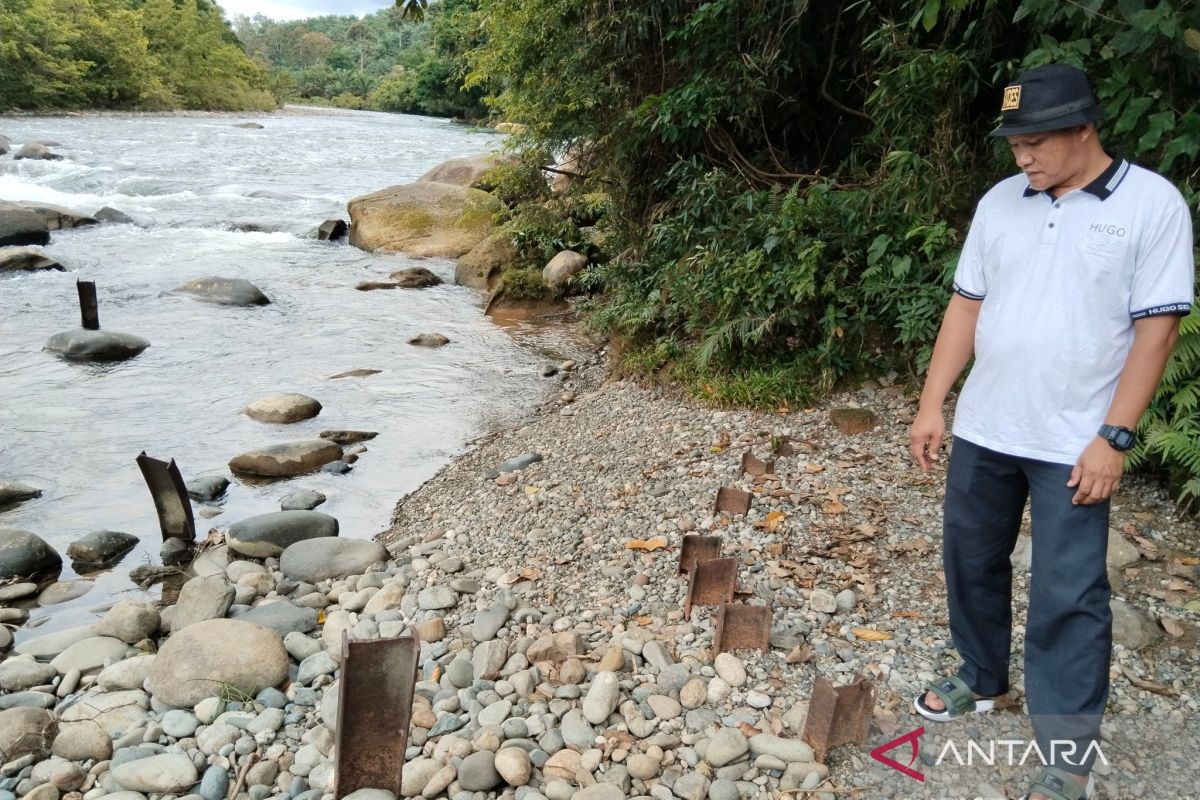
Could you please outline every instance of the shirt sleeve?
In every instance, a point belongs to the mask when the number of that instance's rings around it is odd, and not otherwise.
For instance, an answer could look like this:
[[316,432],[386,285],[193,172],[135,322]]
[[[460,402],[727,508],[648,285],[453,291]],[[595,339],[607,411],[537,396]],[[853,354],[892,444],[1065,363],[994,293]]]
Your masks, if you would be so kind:
[[985,299],[987,288],[984,266],[984,213],[981,207],[976,210],[955,270],[952,291],[968,299],[978,301]]
[[1187,316],[1194,300],[1194,264],[1192,226],[1189,209],[1181,197],[1177,197],[1171,207],[1158,217],[1148,234],[1139,244],[1130,296],[1130,315],[1134,320],[1157,315]]

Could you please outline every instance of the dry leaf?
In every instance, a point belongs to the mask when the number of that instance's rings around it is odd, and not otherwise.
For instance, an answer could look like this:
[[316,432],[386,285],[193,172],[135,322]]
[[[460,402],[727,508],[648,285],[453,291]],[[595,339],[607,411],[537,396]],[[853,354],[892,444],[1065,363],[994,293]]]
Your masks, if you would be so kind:
[[634,618],[636,622],[640,625],[647,626],[654,622],[654,617],[650,616],[642,615]]
[[801,643],[785,656],[785,662],[789,664],[805,663],[812,658],[812,652],[806,643]]
[[766,529],[769,531],[776,531],[783,523],[786,519],[786,515],[780,511],[770,511],[766,518]]
[[846,506],[836,499],[824,506],[823,511],[828,514],[840,514],[844,513],[848,510]]
[[1138,677],[1126,669],[1122,668],[1123,673],[1130,683],[1137,687],[1162,696],[1174,697],[1179,694],[1174,688],[1168,687],[1161,684]]
[[738,723],[737,727],[748,739],[753,736],[759,735],[763,732],[747,722],[743,720]]
[[886,736],[893,736],[899,729],[899,723],[896,714],[890,711],[880,710],[876,709],[873,713],[874,721],[878,729]]
[[850,630],[857,638],[868,641],[886,641],[892,639],[892,634],[886,632],[873,629],[863,628],[851,628]]
[[811,474],[818,474],[825,471],[825,467],[821,465],[817,464],[812,464],[810,463],[805,466],[806,471]]
[[1167,565],[1167,573],[1174,576],[1191,579],[1195,579],[1200,576],[1200,571],[1196,570],[1193,565],[1186,563],[1185,557],[1176,557]]
[[1162,554],[1158,549],[1157,545],[1145,537],[1136,534],[1131,537],[1134,541],[1136,547],[1144,558],[1151,561],[1156,561],[1162,559]]
[[1195,593],[1196,589],[1188,581],[1178,578],[1174,578],[1166,582],[1166,590],[1171,591],[1189,593]]
[[912,611],[895,611],[897,612],[892,612],[890,616],[894,618],[907,618],[918,619],[922,618],[922,614],[920,612]]
[[527,495],[535,495],[541,491],[539,487],[533,486],[525,486],[524,490]]
[[656,537],[648,540],[633,539],[627,542],[625,546],[628,550],[652,551],[666,548],[668,543],[665,537]]
[[1190,566],[1200,565],[1200,557],[1190,556],[1179,556],[1176,560],[1179,564]]
[[1180,622],[1173,617],[1168,616],[1164,616],[1159,620],[1166,633],[1173,638],[1178,638],[1183,635],[1184,630]]

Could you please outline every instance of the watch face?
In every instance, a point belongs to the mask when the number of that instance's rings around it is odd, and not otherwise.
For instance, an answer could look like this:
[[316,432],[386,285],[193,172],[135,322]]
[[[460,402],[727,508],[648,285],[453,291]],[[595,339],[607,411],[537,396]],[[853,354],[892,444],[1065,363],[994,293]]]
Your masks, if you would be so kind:
[[1133,447],[1135,439],[1133,433],[1127,430],[1118,430],[1115,435],[1114,444],[1120,449],[1125,450]]

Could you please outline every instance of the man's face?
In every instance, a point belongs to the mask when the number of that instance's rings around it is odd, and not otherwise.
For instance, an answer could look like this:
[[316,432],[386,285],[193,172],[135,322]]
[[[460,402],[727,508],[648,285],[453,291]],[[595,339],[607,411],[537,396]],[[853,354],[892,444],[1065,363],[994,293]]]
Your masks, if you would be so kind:
[[1086,160],[1084,142],[1090,131],[1090,125],[1066,130],[1051,131],[1007,137],[1016,163],[1023,170],[1033,190],[1043,191],[1062,185],[1074,176]]

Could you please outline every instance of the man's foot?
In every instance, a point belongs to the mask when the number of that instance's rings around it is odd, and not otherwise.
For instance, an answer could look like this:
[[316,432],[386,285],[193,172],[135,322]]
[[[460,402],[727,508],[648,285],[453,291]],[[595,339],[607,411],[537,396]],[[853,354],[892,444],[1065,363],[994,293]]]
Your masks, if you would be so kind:
[[994,700],[977,694],[960,678],[953,676],[929,685],[926,692],[914,699],[913,705],[916,712],[927,719],[937,722],[946,722],[953,718],[975,713],[985,713],[991,711],[995,705]]
[[1022,800],[1083,800],[1094,797],[1095,791],[1094,780],[1088,775],[1077,775],[1051,766],[1044,771],[1030,792],[1023,796]]
[[[924,705],[934,711],[943,711],[946,705],[936,693],[931,690],[926,693],[923,701]],[[988,699],[995,699],[986,697],[975,693],[972,693],[975,700]]]

